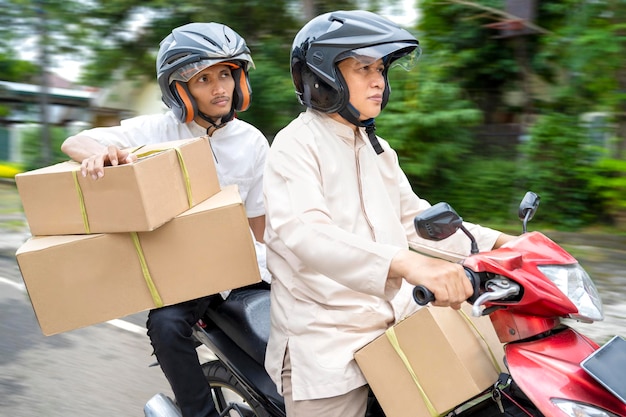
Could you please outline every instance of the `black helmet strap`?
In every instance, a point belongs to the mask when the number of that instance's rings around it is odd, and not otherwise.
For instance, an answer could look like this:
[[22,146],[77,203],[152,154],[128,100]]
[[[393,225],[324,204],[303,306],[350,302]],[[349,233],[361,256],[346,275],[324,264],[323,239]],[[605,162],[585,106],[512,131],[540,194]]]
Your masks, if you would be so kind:
[[377,155],[379,155],[384,152],[384,150],[381,145],[376,136],[375,132],[376,128],[375,123],[375,119],[371,118],[363,121],[359,120],[359,116],[360,114],[355,107],[348,103],[345,107],[338,112],[344,119],[358,127],[364,127],[369,139],[371,144]]
[[218,129],[224,126],[230,121],[234,118],[234,109],[231,108],[230,112],[226,115],[224,116],[220,119],[220,123],[218,124],[211,118],[207,115],[203,113],[198,111],[198,115],[204,120],[208,122],[210,125],[207,129],[207,135],[212,126],[214,129]]
[[375,133],[376,127],[374,117],[363,122],[364,123],[366,132],[375,151],[377,155],[379,155],[384,152],[384,151]]

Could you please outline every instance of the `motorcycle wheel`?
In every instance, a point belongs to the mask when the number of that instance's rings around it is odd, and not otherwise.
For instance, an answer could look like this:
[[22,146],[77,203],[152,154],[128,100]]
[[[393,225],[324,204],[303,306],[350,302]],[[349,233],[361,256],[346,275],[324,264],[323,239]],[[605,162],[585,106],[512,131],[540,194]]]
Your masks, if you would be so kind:
[[202,367],[206,380],[210,386],[214,402],[218,412],[223,413],[226,408],[232,405],[232,408],[226,416],[231,417],[271,417],[254,398],[251,397],[231,372],[218,360],[214,360],[203,364]]

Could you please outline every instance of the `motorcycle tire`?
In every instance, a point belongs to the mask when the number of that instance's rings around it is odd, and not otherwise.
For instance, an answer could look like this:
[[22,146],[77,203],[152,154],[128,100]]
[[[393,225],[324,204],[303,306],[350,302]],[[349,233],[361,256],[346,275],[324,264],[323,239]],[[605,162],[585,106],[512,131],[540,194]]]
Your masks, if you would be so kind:
[[218,412],[223,413],[226,408],[231,407],[230,413],[225,415],[231,417],[272,417],[265,410],[246,390],[239,382],[233,374],[218,360],[203,363],[202,367],[205,377],[210,387],[214,402]]

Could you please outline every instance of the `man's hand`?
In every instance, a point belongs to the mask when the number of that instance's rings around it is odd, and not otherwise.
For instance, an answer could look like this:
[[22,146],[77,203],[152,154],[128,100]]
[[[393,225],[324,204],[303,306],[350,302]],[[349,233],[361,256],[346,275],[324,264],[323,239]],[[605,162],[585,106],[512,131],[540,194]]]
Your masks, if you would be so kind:
[[81,173],[83,177],[90,176],[94,179],[98,179],[104,177],[104,166],[114,166],[131,163],[137,160],[137,156],[114,146],[108,146],[105,153],[94,154],[82,160],[81,165]]
[[435,300],[432,304],[436,306],[451,307],[458,310],[461,306],[473,293],[473,288],[461,265],[443,260],[426,256],[409,250],[401,250],[392,260],[390,267],[388,278],[403,278],[412,285],[422,285],[434,294]]

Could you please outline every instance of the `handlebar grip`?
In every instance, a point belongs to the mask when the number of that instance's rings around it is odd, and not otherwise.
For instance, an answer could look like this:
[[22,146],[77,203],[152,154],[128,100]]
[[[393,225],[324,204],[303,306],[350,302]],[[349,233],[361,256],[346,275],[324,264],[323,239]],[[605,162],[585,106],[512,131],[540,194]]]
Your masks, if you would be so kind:
[[[413,297],[415,301],[418,305],[423,306],[435,300],[434,294],[428,289],[422,285],[414,286],[413,293]],[[479,286],[480,280],[475,277],[473,272],[469,268],[464,268],[466,275],[470,281],[474,290],[474,294],[467,300],[473,303],[479,292]]]
[[434,294],[429,290],[425,286],[419,285],[414,287],[413,292],[413,297],[415,301],[418,305],[423,306],[435,300]]

